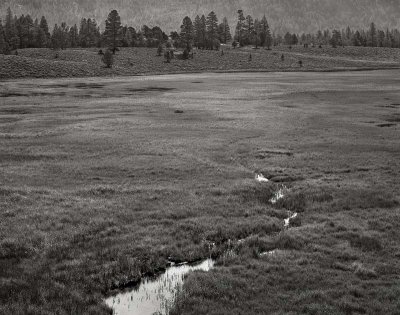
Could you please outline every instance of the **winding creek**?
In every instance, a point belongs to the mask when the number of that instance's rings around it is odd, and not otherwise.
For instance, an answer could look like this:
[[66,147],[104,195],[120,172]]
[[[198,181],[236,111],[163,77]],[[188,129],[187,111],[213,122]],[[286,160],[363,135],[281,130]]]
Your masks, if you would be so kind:
[[113,315],[167,315],[169,310],[173,304],[178,293],[183,284],[185,276],[191,271],[201,270],[202,271],[208,271],[213,268],[214,262],[211,258],[196,264],[191,265],[187,264],[177,265],[170,267],[162,274],[155,278],[151,278],[143,279],[139,285],[128,292],[122,292],[115,296],[106,299],[106,304],[113,309]]
[[[193,264],[185,264],[173,265],[160,275],[142,279],[140,283],[129,291],[123,291],[106,299],[105,302],[113,311],[113,315],[167,315],[182,287],[187,274],[192,271],[210,271],[214,266],[215,262],[212,258]],[[284,197],[288,190],[285,186],[276,192],[274,196],[270,201],[273,204],[277,202]],[[298,213],[289,212],[288,216],[284,221],[284,228],[289,228],[291,220],[297,217]],[[277,250],[273,250],[265,253],[261,253],[260,256],[276,255]],[[268,180],[261,174],[255,179],[259,182],[267,182]],[[246,240],[239,240],[238,243],[244,242]]]

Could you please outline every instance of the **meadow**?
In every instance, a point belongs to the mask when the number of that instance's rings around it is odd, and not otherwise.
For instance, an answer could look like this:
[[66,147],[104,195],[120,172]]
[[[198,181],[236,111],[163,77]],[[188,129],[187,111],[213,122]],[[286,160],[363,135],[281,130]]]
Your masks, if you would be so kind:
[[[308,72],[179,74],[162,76],[26,79],[2,81],[0,87],[0,314],[112,314],[103,299],[112,292],[165,269],[170,262],[197,261],[211,256],[218,260],[214,270],[189,274],[180,297],[170,314],[396,314],[400,311],[400,180],[400,70],[321,73]],[[286,197],[273,205],[268,201],[283,184],[287,187]],[[289,210],[300,213],[290,230],[285,230],[283,224]],[[228,256],[225,250],[229,242],[243,240]],[[255,173],[263,173],[271,182],[259,183],[254,180]],[[259,254],[277,248],[272,256]],[[4,58],[28,58],[21,54]],[[69,51],[59,52],[62,60]],[[210,252],[210,242],[216,245]]]
[[166,63],[163,57],[158,56],[156,48],[123,48],[115,55],[113,68],[111,69],[105,67],[101,60],[102,56],[98,55],[99,49],[69,49],[63,50],[41,49],[28,49],[18,50],[18,55],[0,56],[0,79],[31,78],[81,77],[106,76],[121,76],[158,74],[216,72],[225,72],[262,71],[269,72],[282,71],[286,72],[299,71],[303,72],[312,71],[343,71],[400,68],[400,49],[375,48],[367,47],[355,47],[333,48],[325,46],[321,49],[317,48],[304,48],[300,46],[294,46],[290,49],[286,46],[276,46],[272,50],[260,49],[255,49],[248,47],[234,49],[228,45],[222,45],[221,51],[194,50],[194,59],[184,60],[174,60],[170,63]]

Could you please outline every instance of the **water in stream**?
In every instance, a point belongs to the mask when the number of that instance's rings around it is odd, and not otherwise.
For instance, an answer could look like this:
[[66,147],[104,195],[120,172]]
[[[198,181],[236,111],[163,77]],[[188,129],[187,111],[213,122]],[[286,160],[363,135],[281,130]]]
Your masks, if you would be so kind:
[[214,267],[214,260],[208,259],[198,264],[192,265],[179,265],[170,267],[161,275],[154,279],[145,279],[135,288],[128,292],[123,292],[109,298],[105,301],[107,305],[113,309],[115,315],[151,315],[155,314],[160,315],[168,315],[168,309],[172,306],[177,294],[182,286],[186,275],[191,271],[199,270],[208,271]]
[[[122,292],[105,300],[106,304],[113,309],[113,315],[167,315],[175,300],[177,295],[183,284],[185,276],[191,271],[199,270],[208,271],[214,267],[214,262],[211,258],[200,263],[192,265],[185,264],[181,265],[177,265],[170,267],[162,274],[155,278],[151,278],[143,279],[138,286],[129,291]],[[284,198],[287,188],[284,186],[278,190],[270,201],[273,204]],[[290,221],[296,217],[298,213],[289,213],[289,217],[283,221],[286,229],[290,226]],[[260,182],[269,182],[262,174],[256,176],[256,180]],[[260,254],[260,256],[273,256],[277,254],[276,250],[268,252]],[[245,241],[244,239],[237,242],[239,244]]]

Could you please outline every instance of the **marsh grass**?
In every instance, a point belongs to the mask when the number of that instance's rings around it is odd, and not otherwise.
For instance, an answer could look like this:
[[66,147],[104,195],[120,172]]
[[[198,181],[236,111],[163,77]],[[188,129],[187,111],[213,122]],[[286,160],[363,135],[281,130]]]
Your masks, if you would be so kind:
[[[382,105],[397,104],[399,94],[394,73],[377,71],[373,73],[329,74],[223,74],[132,78],[17,81],[2,82],[3,87],[22,94],[0,98],[0,145],[2,149],[0,183],[0,314],[110,314],[110,309],[103,304],[103,298],[112,291],[134,284],[145,275],[153,275],[165,269],[171,262],[193,261],[210,257],[218,259],[218,266],[209,273],[194,273],[188,276],[174,314],[198,315],[221,314],[345,314],[361,305],[368,314],[397,314],[400,291],[396,276],[399,269],[399,222],[397,129],[377,129],[375,125],[363,123],[388,115]],[[272,169],[271,174],[303,178],[285,184],[289,189],[284,199],[274,205],[269,202],[281,183],[255,183],[253,171]],[[86,75],[79,63],[76,71],[63,62],[77,55],[64,50],[60,55],[57,71]],[[288,211],[300,212],[290,229],[282,232]],[[263,160],[254,154],[260,147],[294,154],[266,154]],[[359,263],[365,268],[376,272],[377,278],[360,269],[357,275],[352,263]],[[42,67],[49,70],[48,62],[37,60],[36,67]],[[274,255],[259,255],[278,248]],[[184,110],[184,115],[174,114],[176,108]],[[246,240],[237,246],[228,245],[242,239]],[[231,255],[222,259],[225,250],[231,250]],[[35,94],[37,90],[45,90],[46,95]],[[191,84],[200,79],[203,84]],[[285,104],[297,106],[286,109]]]

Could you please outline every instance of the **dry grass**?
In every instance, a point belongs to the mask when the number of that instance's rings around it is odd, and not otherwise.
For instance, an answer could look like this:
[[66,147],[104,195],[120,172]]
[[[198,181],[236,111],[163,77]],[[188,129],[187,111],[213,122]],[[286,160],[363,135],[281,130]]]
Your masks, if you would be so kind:
[[[223,48],[224,55],[216,51],[195,51],[194,59],[184,60],[174,60],[170,63],[165,63],[163,58],[157,56],[156,49],[144,48],[122,48],[115,56],[114,65],[112,69],[105,68],[98,53],[98,49],[71,49],[59,51],[55,51],[48,49],[28,49],[20,50],[18,56],[1,56],[0,71],[0,78],[5,79],[32,77],[40,78],[57,77],[76,77],[153,74],[179,73],[213,71],[318,71],[333,71],[338,70],[387,68],[398,67],[399,56],[398,49],[379,49],[350,47],[343,49],[324,48],[323,50],[315,49],[303,49],[299,47],[289,50],[285,46],[275,48],[271,51],[262,49],[254,50],[250,48],[234,49],[228,46]],[[299,60],[303,61],[303,66],[299,67]],[[281,61],[282,52],[285,56],[285,60]],[[249,54],[252,54],[252,61],[249,61]]]

